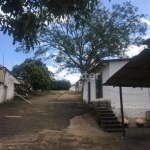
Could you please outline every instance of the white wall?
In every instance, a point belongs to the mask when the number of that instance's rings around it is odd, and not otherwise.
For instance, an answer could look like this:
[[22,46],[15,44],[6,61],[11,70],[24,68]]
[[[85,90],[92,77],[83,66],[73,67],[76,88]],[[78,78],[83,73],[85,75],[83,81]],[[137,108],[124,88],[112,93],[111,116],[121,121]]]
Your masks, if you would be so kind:
[[83,85],[82,81],[78,81],[77,83],[76,81],[76,91],[81,92],[82,91],[82,87]]
[[70,91],[75,91],[75,85],[72,85],[69,90]]
[[[148,88],[142,88],[144,89],[136,88],[131,88],[123,87],[122,89],[122,93],[124,105],[125,108],[139,107],[143,107],[150,106],[150,100],[149,93],[150,95]],[[111,95],[112,107],[120,108],[120,100],[119,89],[118,87],[114,88],[111,85]]]
[[[87,104],[88,102],[88,82],[90,82],[91,86],[91,102],[94,102],[102,100],[110,100],[110,92],[107,91],[111,89],[110,88],[109,86],[105,87],[105,90],[103,87],[103,98],[98,98],[97,100],[96,95],[96,79],[94,78],[90,80],[85,80],[83,86],[84,87],[83,90],[83,99]],[[99,70],[100,71],[96,73],[102,73],[102,84],[103,82],[104,84],[109,77],[109,73],[110,75],[109,70],[109,65],[105,66]]]
[[8,72],[6,72],[5,77],[5,84],[7,87],[7,94],[6,98],[7,100],[11,100],[14,96],[14,77]]
[[[124,108],[141,107],[150,106],[150,94],[148,88],[142,88],[144,89],[138,88],[132,88],[126,87],[122,87],[123,100],[124,104]],[[112,107],[119,108],[120,108],[120,101],[119,88],[117,87],[113,88],[115,87],[110,86],[110,90],[111,91],[107,90],[110,94],[112,105]],[[109,64],[110,76],[110,77],[124,65],[128,62],[126,61],[120,61],[122,62],[117,63],[119,62],[112,62]],[[102,87],[105,89],[106,87],[107,86]]]
[[4,83],[1,83],[0,86],[0,103],[5,102],[5,101],[13,99],[14,95],[14,86],[15,82],[17,84],[19,84],[19,81],[14,78],[11,73],[6,70],[5,75]]
[[85,80],[84,82],[83,80],[83,101],[87,103],[88,103],[88,83],[89,81],[92,82],[89,80]]
[[109,63],[109,78],[120,69],[127,63],[129,62],[127,61],[112,61],[110,62]]
[[4,102],[5,100],[6,102],[6,95],[7,87],[3,85],[5,84],[0,83],[0,103]]

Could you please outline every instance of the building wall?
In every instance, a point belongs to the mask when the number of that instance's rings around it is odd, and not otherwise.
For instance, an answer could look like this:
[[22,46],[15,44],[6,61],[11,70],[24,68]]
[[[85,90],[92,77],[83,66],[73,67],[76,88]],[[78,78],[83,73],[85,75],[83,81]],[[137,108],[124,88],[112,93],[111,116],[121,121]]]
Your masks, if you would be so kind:
[[[133,118],[138,117],[144,117],[145,115],[146,110],[150,110],[150,92],[148,88],[142,88],[144,89],[138,88],[134,88],[122,87],[123,101],[124,108],[124,112],[125,116]],[[91,80],[85,80],[84,83],[84,88],[83,99],[87,104],[88,102],[88,90],[87,85],[89,81],[91,84],[91,102],[96,102],[105,100],[109,100],[111,101],[111,105],[117,116],[120,116],[120,99],[119,88],[117,87],[107,86],[103,86],[103,98],[96,99],[96,84],[95,79]],[[110,62],[109,65],[104,66],[100,71],[101,73],[102,71],[102,82],[105,83],[111,76],[128,62],[129,61],[122,61],[118,62]]]
[[19,82],[14,78],[10,72],[5,69],[4,74],[5,79],[4,77],[4,83],[1,82],[0,85],[0,103],[5,102],[5,101],[13,99],[14,95],[14,84],[19,84]]
[[4,80],[5,68],[4,68],[0,66],[0,82],[3,83],[4,83]]
[[81,92],[82,90],[83,85],[82,81],[78,81],[77,84],[77,91]]
[[[103,100],[110,100],[110,92],[108,92],[110,89],[110,87],[108,86],[104,88],[103,89],[103,98],[98,98],[97,100],[96,95],[96,80],[95,78],[91,78],[93,79],[84,80],[83,89],[83,98],[84,102],[88,103],[88,82],[90,82],[91,86],[91,102],[95,102]],[[102,68],[98,70],[100,71],[95,74],[96,77],[96,74],[101,73],[102,73],[102,82],[105,83],[105,81],[109,78],[110,74],[109,65],[105,66]]]
[[75,91],[81,92],[82,90],[83,85],[82,81],[77,81],[75,84]]
[[[144,89],[138,88],[122,87],[122,92],[124,108],[143,108],[150,107],[150,93],[148,88],[142,88]],[[118,87],[114,87],[110,86],[110,91],[107,92],[110,92],[111,101],[111,105],[112,107],[118,109],[116,108],[120,108],[120,100],[119,89]],[[111,62],[109,66],[110,68],[109,67],[110,72],[110,76],[112,76],[117,70],[118,72],[118,68],[119,68],[128,62],[118,62],[120,63],[115,62]],[[106,87],[105,85],[104,88]],[[128,110],[130,109],[125,109]]]
[[8,87],[4,86],[4,84],[0,83],[0,103],[7,101],[6,100],[6,96],[7,88]]
[[6,71],[5,78],[5,84],[7,87],[7,91],[6,98],[7,100],[11,100],[14,96],[14,78],[10,73]]
[[69,91],[75,91],[75,85],[74,85],[70,87]]
[[[89,79],[83,81],[83,101],[86,103],[88,103],[88,82],[92,82],[92,80],[87,80]],[[92,89],[92,88],[91,87],[91,89]]]

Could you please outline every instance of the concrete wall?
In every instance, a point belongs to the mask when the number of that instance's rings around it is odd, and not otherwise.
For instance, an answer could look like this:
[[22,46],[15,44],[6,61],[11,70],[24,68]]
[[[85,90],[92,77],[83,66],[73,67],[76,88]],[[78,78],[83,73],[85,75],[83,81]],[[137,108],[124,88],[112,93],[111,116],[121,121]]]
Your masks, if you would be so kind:
[[[92,80],[87,80],[83,81],[83,101],[86,103],[88,103],[88,82],[92,82]],[[92,88],[91,87],[91,89],[92,89]],[[93,94],[94,94],[94,93],[93,92]]]
[[75,87],[75,91],[81,92],[82,90],[83,85],[82,81],[78,81],[77,83],[76,81]]
[[75,91],[75,85],[74,85],[70,87],[69,91]]
[[4,77],[4,83],[0,83],[0,103],[5,102],[5,101],[13,99],[14,95],[14,87],[15,89],[14,84],[19,84],[19,81],[13,77],[11,73],[5,69],[4,74],[5,79]]
[[5,78],[5,84],[7,87],[7,93],[6,98],[7,100],[11,100],[14,96],[14,78],[10,73],[6,71]]
[[0,82],[3,83],[4,83],[4,80],[5,68],[4,68],[0,66]]
[[[108,92],[110,89],[110,87],[108,86],[104,88],[103,89],[103,98],[98,98],[97,100],[96,95],[96,80],[97,79],[94,78],[90,79],[84,80],[83,85],[83,101],[87,103],[88,103],[88,82],[90,82],[91,88],[91,98],[90,96],[91,102],[96,102],[102,100],[109,100],[110,98],[110,92]],[[102,82],[104,83],[109,77],[109,66],[103,68],[97,73],[102,73]]]
[[3,85],[5,84],[0,83],[0,103],[7,101],[6,100],[7,87],[5,86]]
[[[122,90],[124,105],[125,108],[140,107],[150,106],[150,100],[149,93],[150,95],[148,88],[142,88],[144,89],[138,88],[133,88],[123,87]],[[119,88],[117,87],[113,88],[115,87],[110,86],[110,90],[106,90],[110,93],[112,107],[120,108],[120,103],[119,92]],[[119,62],[111,62],[109,65],[110,77],[124,65],[128,62],[126,61],[127,62],[122,61],[121,62],[117,63]],[[105,89],[106,87],[107,86],[102,87]]]
[[[144,89],[138,88],[131,88],[123,87],[122,90],[123,94],[123,98],[124,112],[125,116],[133,118],[138,117],[144,117],[145,115],[145,113],[148,109],[150,112],[150,92],[148,88],[142,88]],[[111,105],[117,116],[120,116],[120,101],[119,88],[117,87],[107,86],[103,86],[103,98],[96,99],[96,84],[95,79],[91,79],[93,80],[85,80],[84,82],[84,86],[83,101],[87,103],[88,103],[88,82],[92,83],[91,84],[91,102],[96,102],[105,100],[109,100],[111,101]],[[128,62],[128,61],[118,61],[116,62],[109,62],[109,65],[107,65],[102,68],[101,68],[99,72],[102,72],[102,82],[105,83],[111,76]]]
[[82,90],[83,85],[82,81],[77,81],[75,84],[70,87],[69,91],[76,91],[81,92]]

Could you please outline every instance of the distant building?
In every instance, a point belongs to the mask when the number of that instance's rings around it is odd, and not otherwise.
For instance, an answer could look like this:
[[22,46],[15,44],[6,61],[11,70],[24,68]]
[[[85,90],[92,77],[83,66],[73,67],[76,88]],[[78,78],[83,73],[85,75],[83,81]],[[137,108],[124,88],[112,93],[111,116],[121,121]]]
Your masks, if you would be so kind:
[[77,81],[77,82],[70,87],[69,91],[78,91],[79,92],[83,91],[83,82],[80,80]]
[[75,84],[75,91],[81,92],[82,90],[83,92],[83,82],[80,80],[78,80]]
[[71,86],[69,90],[70,91],[75,91],[75,84],[71,85]]
[[15,94],[15,86],[21,83],[13,76],[9,70],[1,65],[0,66],[0,103],[2,103],[9,100],[13,99]]

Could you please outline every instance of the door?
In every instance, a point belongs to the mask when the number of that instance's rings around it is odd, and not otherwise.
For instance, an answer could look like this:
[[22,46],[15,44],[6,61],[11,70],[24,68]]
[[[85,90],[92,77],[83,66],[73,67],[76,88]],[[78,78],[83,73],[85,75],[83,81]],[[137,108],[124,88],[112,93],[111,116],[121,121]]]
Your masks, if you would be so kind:
[[102,74],[97,76],[99,77],[96,79],[96,98],[103,98],[103,91],[102,78]]
[[88,82],[88,103],[90,103],[91,99],[91,91],[90,88],[91,90],[90,83],[90,82]]

